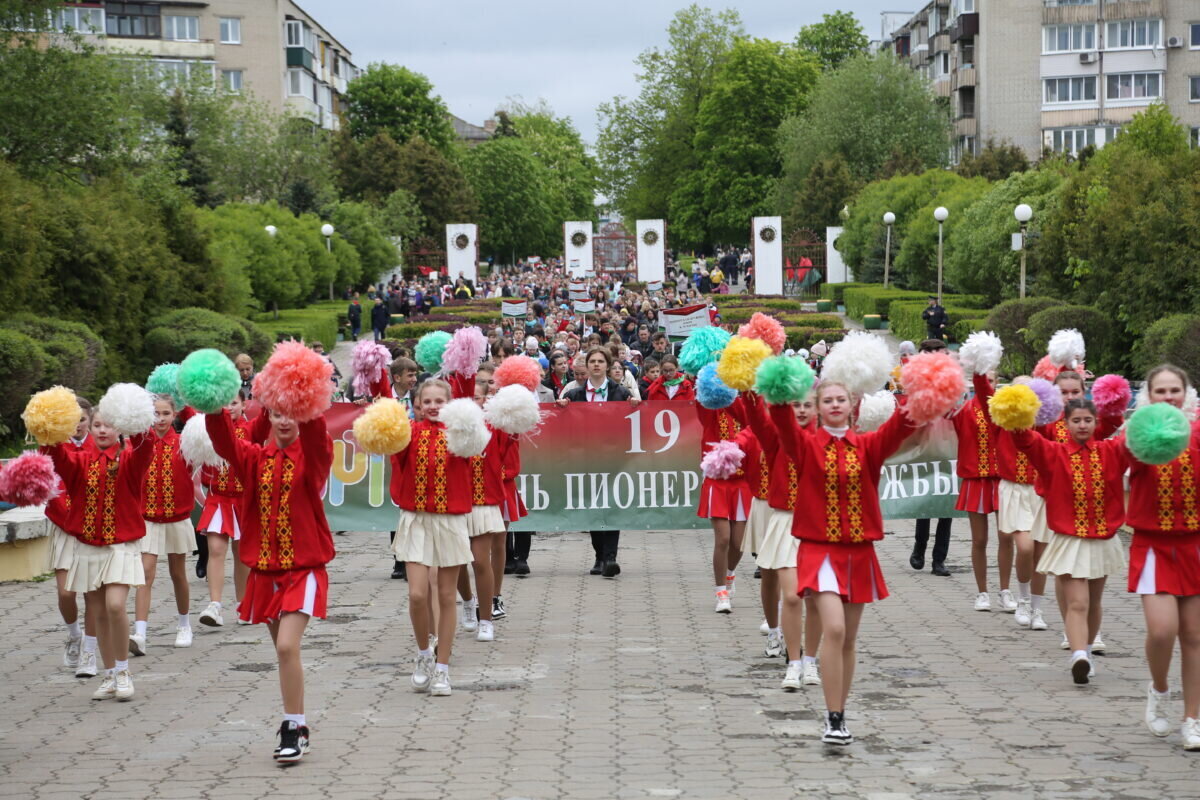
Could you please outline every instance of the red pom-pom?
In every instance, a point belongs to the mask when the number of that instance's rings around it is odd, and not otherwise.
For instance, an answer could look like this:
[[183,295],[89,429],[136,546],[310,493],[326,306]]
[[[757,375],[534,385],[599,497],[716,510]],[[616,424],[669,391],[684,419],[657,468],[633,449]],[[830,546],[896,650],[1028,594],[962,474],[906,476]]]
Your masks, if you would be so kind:
[[502,388],[509,385],[518,385],[523,386],[532,392],[536,392],[541,380],[541,370],[539,362],[535,359],[522,355],[506,358],[496,369],[494,373],[494,379],[498,388]]
[[0,500],[19,506],[34,506],[44,504],[57,494],[59,481],[51,457],[32,451],[27,451],[11,461],[0,470]]
[[738,335],[744,338],[760,339],[770,347],[775,355],[779,355],[783,350],[786,343],[786,333],[781,323],[774,318],[760,312],[755,312],[747,323],[739,327]]
[[330,407],[332,398],[332,364],[300,342],[290,341],[277,344],[271,357],[255,378],[253,386],[253,395],[261,404],[298,422],[305,422],[316,418]]
[[918,424],[928,422],[943,416],[957,405],[966,390],[966,384],[962,368],[952,356],[946,352],[918,353],[901,367],[901,381],[908,399],[906,409],[909,418]]
[[1108,374],[1097,378],[1093,384],[1092,391],[1092,399],[1097,408],[1098,414],[1102,417],[1110,417],[1122,415],[1128,407],[1132,396],[1131,388],[1129,383],[1122,375]]
[[1042,378],[1049,381],[1054,382],[1063,368],[1052,363],[1049,355],[1041,358],[1038,362],[1033,371],[1032,376],[1038,378]]

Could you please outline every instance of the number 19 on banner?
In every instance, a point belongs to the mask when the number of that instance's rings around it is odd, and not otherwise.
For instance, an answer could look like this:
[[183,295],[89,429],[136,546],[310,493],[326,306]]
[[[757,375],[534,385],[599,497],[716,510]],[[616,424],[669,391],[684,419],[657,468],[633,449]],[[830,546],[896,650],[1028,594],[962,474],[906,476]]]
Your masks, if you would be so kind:
[[[653,453],[664,453],[675,445],[679,438],[681,425],[679,417],[674,411],[667,409],[662,409],[654,416],[654,433],[666,442]],[[638,410],[625,417],[630,423],[630,448],[625,452],[629,454],[646,453],[642,446],[642,434],[641,425],[642,411]]]

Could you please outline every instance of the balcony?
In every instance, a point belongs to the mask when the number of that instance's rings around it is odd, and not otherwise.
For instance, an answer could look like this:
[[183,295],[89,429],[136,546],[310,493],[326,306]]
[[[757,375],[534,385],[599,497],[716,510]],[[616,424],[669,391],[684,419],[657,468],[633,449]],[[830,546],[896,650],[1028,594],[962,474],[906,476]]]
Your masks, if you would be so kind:
[[942,52],[950,51],[950,39],[948,33],[942,33],[934,36],[931,41],[930,50],[935,53]]
[[314,61],[312,53],[304,47],[286,47],[287,59],[287,66],[292,67],[303,67],[307,69],[311,72],[314,66]]
[[978,35],[979,31],[979,14],[977,13],[964,13],[959,15],[953,23],[950,29],[949,38],[952,43],[965,39],[972,39]]
[[108,52],[122,54],[143,54],[155,58],[178,59],[196,59],[215,60],[215,44],[213,40],[181,41],[146,38],[131,38],[108,36],[102,39]]
[[954,124],[954,132],[956,137],[971,136],[978,136],[978,123],[976,118],[972,117],[964,117],[956,120]]
[[973,67],[962,67],[955,71],[952,76],[952,91],[957,91],[961,89],[972,88],[977,85],[977,70]]

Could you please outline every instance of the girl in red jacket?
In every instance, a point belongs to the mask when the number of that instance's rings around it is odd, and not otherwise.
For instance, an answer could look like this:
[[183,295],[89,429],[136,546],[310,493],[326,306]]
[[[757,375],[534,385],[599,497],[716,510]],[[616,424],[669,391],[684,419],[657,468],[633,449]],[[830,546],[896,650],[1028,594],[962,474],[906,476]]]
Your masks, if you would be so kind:
[[903,410],[895,414],[875,432],[860,434],[851,429],[852,396],[843,384],[830,381],[820,383],[815,391],[819,428],[811,434],[802,434],[790,405],[772,405],[770,411],[782,448],[795,464],[799,481],[791,534],[800,540],[796,583],[798,594],[814,596],[823,636],[820,648],[827,716],[822,742],[847,745],[854,740],[846,728],[844,714],[856,659],[855,641],[865,604],[886,598],[888,593],[873,544],[884,536],[878,494],[878,485],[884,460],[896,452],[915,427]]
[[1014,433],[1015,445],[1026,454],[1044,482],[1048,525],[1055,535],[1038,564],[1038,572],[1056,575],[1056,592],[1065,608],[1064,622],[1071,649],[1070,670],[1075,684],[1086,684],[1093,673],[1091,644],[1100,628],[1102,614],[1101,599],[1107,576],[1125,567],[1125,557],[1116,530],[1124,523],[1123,475],[1130,462],[1122,440],[1094,440],[1097,422],[1096,407],[1087,399],[1073,399],[1066,406],[1064,416],[1072,440],[1068,443],[1051,442],[1030,430]]
[[661,357],[658,362],[660,370],[658,378],[650,383],[643,399],[648,400],[662,399],[683,402],[692,402],[696,399],[693,384],[679,370],[677,361],[674,356],[669,354]]
[[155,420],[152,430],[153,457],[145,478],[141,508],[146,524],[146,535],[141,541],[145,584],[135,592],[135,632],[130,638],[130,648],[135,655],[145,655],[147,648],[147,623],[159,555],[166,555],[174,591],[178,617],[175,647],[190,647],[193,637],[189,615],[190,591],[187,577],[186,558],[195,547],[195,532],[189,517],[197,499],[202,503],[203,496],[179,449],[179,435],[173,428],[176,415],[175,401],[171,395],[157,395],[154,400]]
[[233,476],[246,487],[240,506],[241,540],[238,557],[250,568],[244,598],[239,606],[240,618],[250,623],[266,623],[276,648],[284,713],[274,758],[283,762],[297,761],[310,749],[310,733],[304,713],[304,675],[300,652],[301,639],[310,617],[325,618],[327,605],[328,577],[325,565],[335,557],[334,541],[325,516],[322,495],[333,461],[333,447],[322,416],[302,424],[276,411],[268,412],[272,431],[264,444],[238,438],[228,410],[206,416],[205,424],[216,453],[228,462]]
[[[742,555],[744,534],[749,511],[751,496],[744,469],[739,468],[732,477],[721,479],[704,477],[701,489],[697,515],[710,520],[714,534],[712,566],[716,593],[716,613],[731,613],[736,569]],[[708,409],[697,402],[694,407],[702,426],[702,457],[708,453],[717,442],[735,439],[743,426],[742,400],[740,396],[730,407],[717,410]]]

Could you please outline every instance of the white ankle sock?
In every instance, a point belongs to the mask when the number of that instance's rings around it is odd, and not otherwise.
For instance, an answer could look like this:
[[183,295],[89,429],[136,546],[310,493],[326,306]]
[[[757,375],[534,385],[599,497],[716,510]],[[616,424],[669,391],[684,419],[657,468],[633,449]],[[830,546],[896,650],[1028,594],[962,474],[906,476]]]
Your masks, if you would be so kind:
[[788,665],[790,667],[799,665],[803,665],[803,660],[789,660]]
[[1031,600],[1031,582],[1018,582],[1018,589],[1019,597],[1024,600]]
[[82,634],[81,628],[79,622],[77,621],[71,623],[67,623],[67,626],[69,634],[69,638],[74,639],[79,639]]
[[128,670],[128,661],[117,660],[114,667],[115,672],[126,671]]
[[818,660],[814,657],[804,655],[806,656],[802,656],[802,663],[805,665],[811,664],[815,664]]
[[222,602],[220,601],[212,601],[215,606],[216,606],[218,610],[222,610]]
[[769,634],[781,637],[782,635],[782,631],[781,627],[777,627],[769,630]]
[[438,672],[448,673],[448,664],[438,663],[435,666],[435,670]]
[[178,616],[178,627],[182,629],[186,628],[190,628],[190,614],[182,614]]
[[1031,595],[1031,609],[1034,611],[1040,611],[1043,599],[1043,595]]
[[732,581],[736,578],[736,573],[734,572],[727,572],[726,580],[727,582]]
[[306,726],[305,714],[290,714],[284,713],[284,722],[290,721],[295,723],[299,726]]
[[147,620],[135,620],[135,635],[145,636],[147,628]]
[[432,648],[427,649],[418,651],[420,656],[426,656],[430,657],[433,656],[434,652]]
[[720,584],[715,587],[715,591],[718,592],[726,591],[728,587],[724,584]]
[[1072,652],[1072,661],[1082,657],[1083,658],[1089,658],[1089,654],[1087,650],[1077,650]]
[[93,653],[97,651],[98,642],[97,637],[84,635],[83,638],[83,652],[88,653]]

